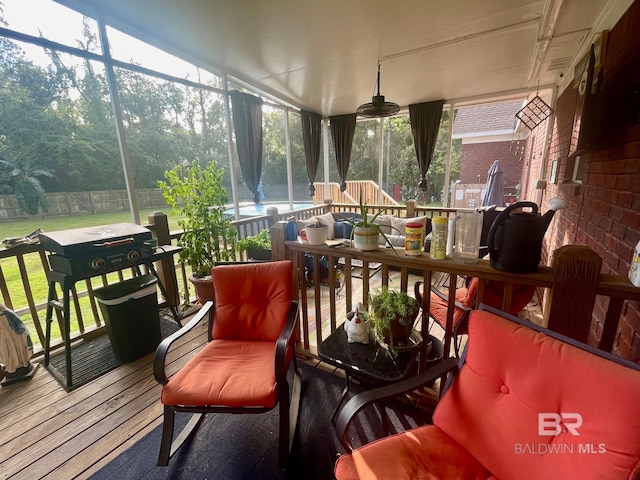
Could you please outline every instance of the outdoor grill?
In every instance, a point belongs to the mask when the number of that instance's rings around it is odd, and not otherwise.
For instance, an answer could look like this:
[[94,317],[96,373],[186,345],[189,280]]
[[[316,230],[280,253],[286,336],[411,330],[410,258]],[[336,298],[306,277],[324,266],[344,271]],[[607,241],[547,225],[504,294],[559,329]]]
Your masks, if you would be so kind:
[[76,280],[139,264],[146,258],[154,255],[154,250],[151,244],[152,235],[150,230],[137,224],[127,223],[64,230],[38,234],[43,250],[51,252],[49,259],[52,270],[74,277]]

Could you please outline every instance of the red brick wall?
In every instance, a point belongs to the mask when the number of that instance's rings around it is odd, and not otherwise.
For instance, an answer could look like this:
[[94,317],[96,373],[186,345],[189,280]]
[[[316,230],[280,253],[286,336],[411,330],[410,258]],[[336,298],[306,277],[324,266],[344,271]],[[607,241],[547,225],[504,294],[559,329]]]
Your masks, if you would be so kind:
[[[584,155],[585,173],[581,187],[548,184],[543,199],[542,211],[546,211],[549,199],[557,196],[565,199],[570,205],[555,217],[545,239],[547,253],[565,244],[587,245],[603,258],[603,272],[627,276],[633,248],[640,239],[640,124],[636,115],[633,120],[626,108],[633,103],[633,98],[623,99],[614,105],[619,111],[611,110],[616,116],[617,126],[605,148],[595,149]],[[613,93],[607,89],[607,78],[617,75],[637,77],[640,47],[640,0],[636,1],[610,32],[603,69],[604,79],[599,95],[600,100]],[[576,90],[570,85],[558,98],[549,155],[546,166],[549,173],[552,160],[559,159],[557,176],[560,182],[567,177],[571,177],[572,159],[568,158],[576,101]],[[614,346],[614,353],[640,362],[640,308],[637,302],[628,302],[624,308]],[[599,298],[595,307],[589,342],[595,345],[601,334],[606,304],[604,299]],[[608,127],[606,119],[598,118],[596,128],[603,132]],[[532,198],[531,181],[522,183],[529,190],[526,194]],[[636,85],[640,86],[640,78],[635,78]]]
[[[464,184],[486,183],[488,171],[495,160],[499,160],[504,172],[504,178],[506,183],[510,185],[514,185],[519,182],[522,170],[522,163],[519,159],[521,155],[516,156],[517,142],[498,142],[467,144],[463,144],[461,150],[460,181]],[[520,141],[519,145],[524,147],[524,141]]]

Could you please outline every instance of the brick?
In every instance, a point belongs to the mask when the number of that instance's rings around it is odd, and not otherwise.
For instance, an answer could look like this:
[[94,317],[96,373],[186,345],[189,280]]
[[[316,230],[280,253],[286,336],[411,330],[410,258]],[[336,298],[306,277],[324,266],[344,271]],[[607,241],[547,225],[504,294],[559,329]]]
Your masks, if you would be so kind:
[[640,212],[632,210],[625,210],[622,221],[628,228],[632,229],[636,229],[640,227]]
[[599,224],[599,227],[603,230],[607,232],[610,232],[613,225],[613,220],[609,217],[604,216],[606,217],[601,217]]
[[636,151],[635,158],[630,159],[626,161],[625,168],[625,174],[640,174],[640,142],[636,147]]
[[617,202],[616,200],[617,205],[623,208],[631,208],[633,204],[634,196],[635,195],[631,192],[627,192],[623,191],[624,192],[618,192],[617,197]]
[[624,213],[624,209],[616,205],[611,205],[610,209],[609,210],[609,215],[612,220],[619,222],[622,220]]
[[616,177],[616,181],[614,187],[617,190],[629,190],[629,189],[631,182],[631,175],[625,174],[624,175],[620,175]]

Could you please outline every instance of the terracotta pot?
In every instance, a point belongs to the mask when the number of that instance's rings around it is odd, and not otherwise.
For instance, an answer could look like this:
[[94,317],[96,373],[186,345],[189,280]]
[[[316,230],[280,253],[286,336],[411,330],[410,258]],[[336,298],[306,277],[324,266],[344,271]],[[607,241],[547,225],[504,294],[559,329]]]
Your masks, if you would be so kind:
[[212,280],[210,276],[204,277],[195,277],[192,275],[188,278],[194,286],[196,296],[197,300],[200,305],[204,305],[208,301],[214,301],[214,291],[213,284]]

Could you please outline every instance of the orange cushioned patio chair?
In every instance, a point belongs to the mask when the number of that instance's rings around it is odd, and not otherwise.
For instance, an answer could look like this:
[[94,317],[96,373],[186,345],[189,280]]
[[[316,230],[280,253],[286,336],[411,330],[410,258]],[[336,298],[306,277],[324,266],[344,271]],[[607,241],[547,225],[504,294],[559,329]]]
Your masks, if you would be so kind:
[[[163,341],[157,350],[154,362],[154,376],[162,386],[161,400],[164,405],[164,423],[158,465],[167,465],[170,458],[207,413],[253,414],[267,412],[279,404],[279,466],[284,469],[288,459],[296,427],[301,387],[301,375],[296,363],[294,334],[298,308],[297,302],[292,301],[293,267],[290,261],[260,263],[228,264],[214,267],[212,273],[215,297],[215,308],[212,302],[207,302],[189,324]],[[165,361],[170,345],[177,339],[192,329],[207,315],[209,320],[208,333],[209,341],[189,362],[169,379],[165,372]],[[172,444],[175,412],[190,412],[194,414],[190,422]],[[287,376],[291,363],[294,371],[291,393]]]
[[372,442],[340,457],[335,467],[337,480],[416,479],[586,480],[591,479],[632,480],[640,478],[640,366],[481,304],[481,309],[472,311],[469,317],[469,337],[461,360],[451,358],[409,380],[356,395],[342,409],[337,419],[336,430],[346,448],[350,449],[348,427],[353,417],[366,405],[403,392],[410,392],[449,372],[448,385],[433,414],[433,424],[419,427]]
[[[452,335],[456,356],[459,357],[460,349],[459,336],[468,334],[468,317],[476,303],[479,281],[478,277],[471,277],[467,287],[457,288],[455,294],[455,307],[453,315]],[[448,295],[432,285],[430,295],[430,308],[429,315],[442,329],[446,330],[448,303]],[[523,310],[534,296],[537,287],[530,285],[518,285],[513,286],[512,298],[508,313],[514,315]],[[504,282],[489,280],[485,285],[482,302],[484,304],[497,309],[502,308],[505,286]],[[423,282],[418,280],[414,287],[416,298],[422,304],[422,298],[420,288]]]

